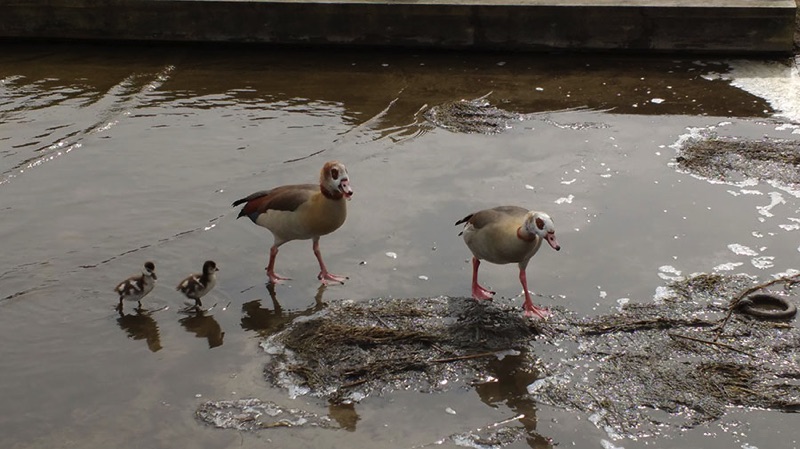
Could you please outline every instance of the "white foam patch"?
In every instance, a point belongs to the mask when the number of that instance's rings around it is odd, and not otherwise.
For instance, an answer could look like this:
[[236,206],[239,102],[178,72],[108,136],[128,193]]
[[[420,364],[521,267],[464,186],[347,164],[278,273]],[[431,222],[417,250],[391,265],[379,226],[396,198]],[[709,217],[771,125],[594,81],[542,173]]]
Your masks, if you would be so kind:
[[788,220],[794,222],[790,224],[783,224],[779,225],[780,228],[787,231],[792,231],[800,229],[800,219],[792,217],[788,217]]
[[787,271],[773,274],[772,277],[776,279],[780,278],[796,276],[796,275],[800,274],[800,270],[794,269],[788,269]]
[[791,130],[792,132],[793,133],[797,133],[798,130],[800,130],[800,125],[797,125],[788,123],[784,123],[779,125],[775,128],[776,131],[780,131]]
[[707,134],[708,128],[694,127],[690,127],[686,129],[688,132],[679,136],[675,142],[669,147],[677,151],[682,149],[689,140],[696,139],[700,139]]
[[615,445],[611,442],[607,440],[603,439],[602,438],[600,442],[603,449],[624,449],[624,447]]
[[800,75],[796,63],[789,66],[779,62],[771,61],[736,60],[728,62],[731,68],[729,75],[732,85],[763,99],[775,110],[777,116],[784,117],[794,121],[800,121]]
[[657,286],[653,298],[653,299],[656,304],[663,304],[665,300],[671,298],[675,297],[675,292],[671,288],[664,286]]
[[556,204],[565,204],[563,203],[571,204],[574,198],[575,198],[574,195],[571,194],[567,197],[563,197],[556,200],[555,201]]
[[768,184],[773,187],[781,190],[797,198],[800,198],[800,188],[794,188],[788,185],[784,185],[775,180],[767,180]]
[[759,213],[763,216],[768,217],[772,217],[775,215],[770,211],[776,206],[782,204],[786,204],[785,200],[780,192],[769,192],[769,194],[771,201],[769,205],[765,206],[757,206]]
[[668,265],[660,266],[658,276],[665,280],[679,280],[681,275],[681,271],[672,266]]
[[713,271],[717,272],[722,271],[731,271],[740,266],[744,264],[741,262],[728,262],[730,263],[725,263],[718,265],[713,268]]
[[766,269],[774,267],[774,256],[762,256],[760,257],[754,257],[751,261],[752,265],[756,268],[761,269]]
[[744,245],[738,244],[729,244],[728,247],[734,254],[748,256],[757,256],[758,252]]

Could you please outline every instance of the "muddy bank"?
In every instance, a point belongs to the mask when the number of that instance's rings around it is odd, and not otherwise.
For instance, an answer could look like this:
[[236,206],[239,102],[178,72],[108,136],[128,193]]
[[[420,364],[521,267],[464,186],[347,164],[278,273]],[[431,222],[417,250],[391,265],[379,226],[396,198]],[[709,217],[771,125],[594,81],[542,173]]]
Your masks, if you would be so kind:
[[479,303],[469,298],[436,297],[407,299],[374,299],[363,302],[346,301],[332,304],[325,312],[314,318],[294,323],[290,328],[270,338],[262,345],[272,356],[265,370],[266,378],[274,385],[284,387],[294,394],[308,394],[337,402],[359,400],[370,395],[411,388],[422,391],[433,391],[449,388],[454,379],[479,377],[488,359],[526,350],[535,336],[542,332],[544,323],[526,320],[518,309],[496,306],[487,301]]
[[[585,319],[559,308],[548,321],[524,319],[518,309],[470,299],[448,297],[336,302],[315,316],[298,321],[261,344],[270,356],[264,372],[269,382],[294,396],[310,395],[334,403],[353,403],[401,389],[432,393],[466,385],[476,388],[491,381],[490,362],[512,354],[524,359],[523,363],[538,374],[527,389],[532,400],[583,413],[613,438],[635,438],[665,434],[721,418],[730,407],[741,406],[792,412],[800,411],[800,331],[793,321],[758,320],[740,313],[734,304],[752,292],[772,290],[796,302],[794,289],[800,282],[800,274],[795,273],[761,283],[746,275],[700,274],[672,282],[661,288],[655,302],[626,304],[610,314]],[[298,410],[287,413],[291,417],[265,422],[257,418],[276,408],[260,402],[232,403],[210,401],[199,408],[198,418],[215,426],[251,430],[275,427],[308,425],[330,427],[330,421]],[[520,433],[499,424],[487,438],[516,440]]]
[[[595,424],[614,438],[636,438],[670,434],[670,430],[687,429],[722,417],[732,407],[750,407],[790,412],[800,411],[800,384],[796,375],[800,370],[800,333],[794,321],[758,320],[738,312],[733,306],[745,293],[760,289],[751,277],[742,275],[700,274],[672,283],[660,290],[656,303],[621,306],[619,312],[591,319],[571,321],[554,343],[573,342],[578,349],[569,359],[549,362],[544,377],[529,386],[529,391],[538,401],[588,414]],[[770,285],[776,293],[787,295],[795,302],[792,291],[800,277],[795,274]]]

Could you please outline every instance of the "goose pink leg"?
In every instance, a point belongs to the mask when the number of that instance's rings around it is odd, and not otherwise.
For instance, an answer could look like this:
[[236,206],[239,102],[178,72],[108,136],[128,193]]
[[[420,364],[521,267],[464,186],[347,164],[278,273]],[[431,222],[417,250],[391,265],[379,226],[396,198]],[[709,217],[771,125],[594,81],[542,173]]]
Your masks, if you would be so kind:
[[543,319],[551,315],[547,309],[538,307],[533,304],[527,285],[526,273],[524,268],[520,268],[519,278],[523,288],[525,299],[523,306],[524,312],[524,316],[529,317],[537,317]]
[[490,300],[494,297],[495,292],[488,290],[481,286],[478,282],[478,269],[480,265],[480,260],[473,256],[472,262],[473,266],[472,291],[472,295],[474,299],[479,300]]
[[270,249],[270,256],[268,264],[266,268],[267,274],[271,283],[274,285],[280,284],[283,280],[289,280],[292,278],[283,277],[275,273],[274,270],[275,261],[278,253],[278,247],[273,245]]
[[321,254],[319,247],[319,238],[315,238],[313,241],[313,251],[319,263],[321,272],[318,275],[318,279],[323,282],[321,284],[327,285],[332,282],[343,284],[345,280],[349,279],[349,277],[336,275],[329,273],[323,260]]

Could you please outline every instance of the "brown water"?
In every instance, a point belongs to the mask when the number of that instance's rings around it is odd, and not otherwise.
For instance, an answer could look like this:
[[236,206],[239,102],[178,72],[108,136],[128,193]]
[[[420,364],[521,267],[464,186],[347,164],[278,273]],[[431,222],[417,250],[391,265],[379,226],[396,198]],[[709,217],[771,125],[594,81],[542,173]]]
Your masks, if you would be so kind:
[[[544,305],[561,304],[581,314],[609,312],[624,298],[647,302],[669,276],[725,269],[764,277],[800,267],[799,196],[773,186],[713,184],[673,170],[674,144],[693,127],[730,136],[800,138],[769,117],[770,107],[762,100],[705,75],[726,70],[725,64],[675,59],[643,59],[578,56],[294,52],[252,48],[154,47],[3,44],[0,48],[0,238],[0,448],[265,447],[420,447],[521,415],[530,438],[507,447],[524,447],[793,448],[800,445],[795,415],[735,409],[721,421],[640,441],[614,440],[585,416],[538,405],[526,397],[526,387],[537,376],[510,357],[496,363],[497,383],[431,395],[411,391],[367,399],[351,407],[333,407],[309,397],[293,398],[263,381],[261,339],[335,300],[469,294],[469,255],[452,223],[473,210],[499,204],[517,204],[548,211],[556,221],[562,252],[543,249],[527,270],[530,285]],[[332,158],[346,162],[355,192],[344,227],[322,240],[321,249],[332,272],[352,277],[346,285],[319,289],[310,242],[293,242],[281,248],[277,271],[295,279],[269,295],[263,270],[271,238],[266,231],[236,217],[229,203],[254,191],[286,183],[313,182],[322,163]],[[247,435],[203,426],[192,415],[202,400],[254,397],[333,416],[344,430],[275,429]],[[495,136],[457,134],[428,125],[420,112],[442,102],[486,96],[493,105],[518,113],[540,113]],[[220,268],[218,287],[203,302],[218,305],[202,318],[176,313],[182,303],[173,285],[212,258]],[[155,260],[160,282],[144,302],[153,314],[137,315],[128,303],[122,317],[115,310],[115,283],[139,271],[144,261]],[[481,281],[499,292],[498,301],[521,303],[515,268],[482,265]]]

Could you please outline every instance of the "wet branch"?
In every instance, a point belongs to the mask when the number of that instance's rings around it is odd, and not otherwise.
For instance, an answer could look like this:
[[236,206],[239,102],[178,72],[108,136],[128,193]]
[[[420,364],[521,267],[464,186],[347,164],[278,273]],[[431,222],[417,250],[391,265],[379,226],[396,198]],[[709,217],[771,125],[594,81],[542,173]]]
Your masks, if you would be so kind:
[[491,356],[495,356],[499,351],[488,352],[460,356],[456,356],[447,358],[436,359],[430,360],[430,363],[447,363],[457,361],[479,358]]
[[750,356],[751,357],[755,357],[755,355],[751,353],[734,347],[726,344],[708,340],[672,333],[667,333],[672,339],[679,338],[701,343],[712,345],[724,348],[739,353]]

